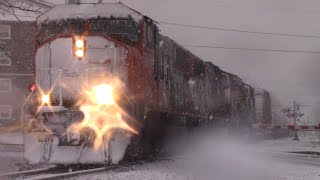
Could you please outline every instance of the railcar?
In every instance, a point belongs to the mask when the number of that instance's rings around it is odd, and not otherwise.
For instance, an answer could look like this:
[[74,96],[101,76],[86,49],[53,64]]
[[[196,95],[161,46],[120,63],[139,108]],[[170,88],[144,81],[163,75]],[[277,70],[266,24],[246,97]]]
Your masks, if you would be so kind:
[[255,97],[256,101],[255,105],[256,113],[256,123],[269,124],[271,124],[272,120],[271,101],[271,97],[269,92],[263,89],[255,89]]
[[249,84],[244,83],[242,79],[235,75],[224,71],[222,71],[222,81],[224,92],[224,96],[225,100],[223,106],[224,124],[232,128],[245,128],[250,126],[255,120],[255,102],[254,89]]
[[70,4],[57,6],[39,16],[37,22],[35,69],[35,76],[36,88],[33,94],[31,114],[27,120],[23,121],[26,128],[24,135],[24,157],[32,163],[73,164],[104,164],[117,163],[124,158],[137,158],[160,152],[164,139],[173,136],[167,133],[168,127],[177,127],[188,130],[201,126],[212,125],[219,121],[224,122],[228,119],[233,120],[235,124],[244,123],[255,117],[250,114],[255,110],[252,99],[253,90],[249,85],[245,85],[239,77],[223,71],[218,67],[209,62],[205,62],[169,38],[160,34],[155,21],[120,3],[110,4]]

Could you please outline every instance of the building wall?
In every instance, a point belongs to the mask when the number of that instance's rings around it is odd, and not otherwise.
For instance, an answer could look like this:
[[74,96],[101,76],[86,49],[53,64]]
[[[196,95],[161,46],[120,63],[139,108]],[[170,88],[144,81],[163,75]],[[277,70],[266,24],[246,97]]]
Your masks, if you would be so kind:
[[[19,122],[20,112],[21,106],[24,102],[29,93],[28,87],[34,80],[34,58],[35,46],[34,42],[35,32],[35,22],[2,21],[0,22],[0,125],[15,124]],[[7,36],[9,33],[9,37]]]

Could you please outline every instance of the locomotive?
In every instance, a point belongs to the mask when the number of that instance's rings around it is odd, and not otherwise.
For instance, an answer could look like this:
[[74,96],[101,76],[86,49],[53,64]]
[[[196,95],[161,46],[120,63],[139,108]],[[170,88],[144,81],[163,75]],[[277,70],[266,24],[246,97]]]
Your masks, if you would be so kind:
[[174,136],[166,131],[171,127],[178,129],[190,130],[202,126],[228,126],[236,128],[247,127],[255,121],[254,89],[246,84],[237,76],[224,71],[210,62],[204,61],[169,38],[160,34],[156,22],[121,3],[110,3],[86,4],[69,4],[56,6],[37,17],[37,24],[35,66],[35,79],[36,89],[33,94],[34,104],[32,114],[25,122],[26,129],[24,135],[24,157],[31,163],[74,164],[116,164],[124,158],[132,158],[141,157],[158,152],[161,148],[165,139]]

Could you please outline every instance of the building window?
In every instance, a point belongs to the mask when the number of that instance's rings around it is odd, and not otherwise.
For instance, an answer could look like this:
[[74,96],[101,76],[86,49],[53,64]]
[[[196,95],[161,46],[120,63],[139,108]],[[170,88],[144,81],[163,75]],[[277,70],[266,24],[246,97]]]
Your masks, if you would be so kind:
[[10,39],[11,35],[10,30],[10,26],[8,25],[0,25],[0,39]]
[[11,79],[7,78],[0,78],[0,92],[10,92],[12,88],[12,84]]
[[11,60],[9,56],[8,57],[9,52],[0,52],[0,66],[11,66]]
[[5,119],[9,120],[7,119],[12,119],[12,110],[13,112],[12,106],[6,105],[0,105],[0,119]]
[[66,0],[66,3],[69,4],[77,4],[81,3],[82,0]]

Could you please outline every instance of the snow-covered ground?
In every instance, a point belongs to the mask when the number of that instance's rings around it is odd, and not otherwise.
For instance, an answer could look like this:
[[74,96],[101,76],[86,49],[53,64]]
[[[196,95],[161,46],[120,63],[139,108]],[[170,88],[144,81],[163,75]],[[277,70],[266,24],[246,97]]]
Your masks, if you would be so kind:
[[0,145],[0,173],[13,172],[15,172],[19,170],[23,161],[23,159],[22,148],[9,146]]
[[121,169],[109,172],[84,175],[80,177],[74,177],[69,179],[81,180],[96,179],[177,179],[199,179],[222,180],[316,180],[320,179],[320,158],[313,156],[286,153],[290,151],[320,150],[320,145],[314,145],[317,140],[317,134],[311,134],[304,136],[300,136],[302,141],[292,141],[290,137],[276,140],[271,140],[255,143],[250,142],[233,138],[219,137],[213,139],[211,135],[197,137],[192,141],[198,143],[187,143],[179,149],[184,149],[184,152],[175,155],[169,158],[170,160],[152,162]]
[[300,132],[298,133],[300,141],[295,141],[291,140],[294,139],[291,137],[273,140],[266,140],[261,143],[257,144],[257,146],[269,151],[284,152],[306,151],[319,152],[320,154],[320,133],[319,131],[315,132],[309,132],[305,131],[307,132]]
[[[305,133],[299,134],[301,141],[292,141],[292,138],[287,138],[257,142],[250,142],[243,138],[238,138],[213,135],[204,135],[193,138],[186,138],[184,143],[179,142],[179,146],[171,146],[182,151],[174,155],[158,161],[146,163],[129,167],[120,168],[116,170],[112,171],[90,174],[69,178],[70,180],[113,179],[151,179],[155,180],[160,179],[202,179],[225,180],[298,180],[320,180],[320,157],[317,156],[287,153],[293,151],[311,151],[320,152],[320,145],[317,133]],[[0,148],[0,158],[2,161],[0,164],[0,173],[7,172],[17,171],[22,161],[22,153],[18,151],[14,152],[10,152],[4,148]]]
[[22,135],[21,133],[1,133],[0,136],[0,173],[10,172],[14,172],[19,170],[20,169],[23,162],[23,158]]
[[[171,161],[157,162],[114,171],[102,173],[83,175],[79,177],[68,178],[71,180],[90,180],[94,179],[96,180],[109,179],[126,180],[131,179],[135,180],[148,179],[156,180],[160,179],[163,180],[170,179],[174,180],[197,179],[224,180],[316,180],[320,179],[319,173],[319,168],[317,167],[301,165],[297,165],[288,163],[274,162],[268,161],[261,165],[254,166],[254,164],[248,165],[247,162],[240,161],[239,164],[235,164],[223,162],[213,162],[213,166],[207,166],[204,164],[201,166],[194,165],[193,170],[191,166],[190,161],[180,160]],[[221,164],[220,168],[215,166]],[[260,160],[260,164],[265,161]],[[227,164],[227,168],[223,166]]]

